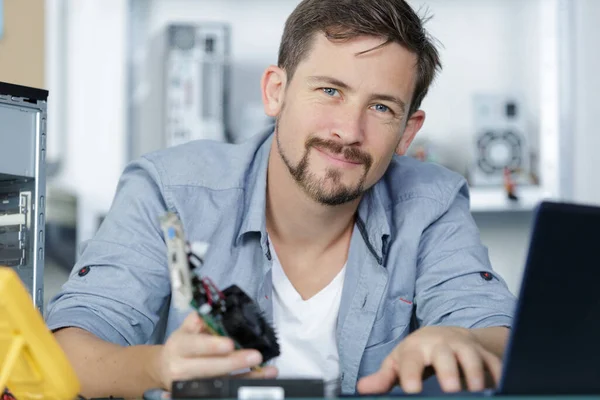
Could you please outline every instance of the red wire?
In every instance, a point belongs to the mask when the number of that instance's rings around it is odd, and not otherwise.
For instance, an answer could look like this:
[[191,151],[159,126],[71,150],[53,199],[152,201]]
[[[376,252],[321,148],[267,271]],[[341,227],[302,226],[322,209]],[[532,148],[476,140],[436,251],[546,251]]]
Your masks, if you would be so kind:
[[207,294],[208,304],[212,306],[213,302],[212,294],[209,287],[206,282],[204,278],[200,280],[201,281],[205,291]]
[[208,277],[204,278],[209,281],[210,284],[214,289],[220,298],[223,299],[225,298],[224,294],[218,289],[212,280]]

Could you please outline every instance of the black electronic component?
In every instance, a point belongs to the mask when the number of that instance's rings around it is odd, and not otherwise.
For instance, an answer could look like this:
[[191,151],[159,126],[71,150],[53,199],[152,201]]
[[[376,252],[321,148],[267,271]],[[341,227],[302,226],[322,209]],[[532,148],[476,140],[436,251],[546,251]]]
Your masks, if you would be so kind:
[[242,399],[258,399],[281,400],[288,398],[322,398],[327,397],[325,381],[318,379],[240,379],[233,377],[221,377],[174,382],[171,394],[172,399],[211,399],[219,398]]
[[267,322],[260,311],[250,297],[237,286],[233,285],[226,289],[223,293],[225,296],[226,312],[224,313],[222,322],[225,329],[234,340],[244,348],[250,348],[258,350],[262,355],[264,362],[276,357],[280,354],[279,345],[274,330]]
[[[239,286],[233,285],[221,292],[209,277],[200,275],[204,261],[205,254],[195,254],[184,238],[182,225],[175,214],[169,213],[161,219],[167,245],[169,267],[171,272],[173,293],[176,303],[184,307],[192,306],[203,320],[211,334],[230,337],[234,341],[236,348],[255,349],[261,353],[264,363],[280,355],[280,349],[275,332],[253,300]],[[203,252],[207,251],[208,245],[204,244]]]

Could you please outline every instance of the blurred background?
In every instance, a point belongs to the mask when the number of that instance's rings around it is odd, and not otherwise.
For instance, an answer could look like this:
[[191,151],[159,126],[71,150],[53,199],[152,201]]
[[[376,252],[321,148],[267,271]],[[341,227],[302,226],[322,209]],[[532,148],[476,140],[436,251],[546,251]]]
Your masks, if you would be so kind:
[[[285,20],[299,0],[0,0],[0,81],[48,89],[48,160],[45,286],[45,305],[66,279],[82,242],[93,236],[111,204],[119,177],[127,162],[146,152],[201,137],[239,143],[272,123],[263,113],[259,85],[263,68],[275,62]],[[534,205],[545,198],[600,204],[600,182],[598,171],[600,136],[596,121],[600,108],[596,96],[600,91],[600,0],[408,0],[420,14],[433,16],[426,27],[439,42],[444,67],[422,106],[428,115],[424,126],[410,150],[410,156],[444,165],[466,176],[471,185],[472,210],[495,269],[504,277],[513,293],[518,293],[529,237]]]

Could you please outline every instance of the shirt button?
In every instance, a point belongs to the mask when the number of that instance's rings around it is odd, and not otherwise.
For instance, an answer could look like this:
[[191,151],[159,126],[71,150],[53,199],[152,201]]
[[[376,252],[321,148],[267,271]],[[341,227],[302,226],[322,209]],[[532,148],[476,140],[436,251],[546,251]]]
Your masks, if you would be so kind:
[[480,274],[483,279],[487,281],[489,281],[493,279],[493,275],[491,273],[487,272],[481,272]]
[[88,274],[90,270],[90,268],[89,266],[85,266],[78,271],[78,275],[81,277],[82,277]]

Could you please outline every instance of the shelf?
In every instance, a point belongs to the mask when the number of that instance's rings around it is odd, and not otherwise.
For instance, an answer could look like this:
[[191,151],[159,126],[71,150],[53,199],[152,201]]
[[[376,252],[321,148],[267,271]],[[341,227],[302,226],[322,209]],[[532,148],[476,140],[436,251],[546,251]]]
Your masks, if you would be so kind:
[[498,212],[532,211],[539,202],[548,197],[546,193],[538,186],[523,186],[517,188],[516,192],[518,200],[513,201],[508,198],[505,191],[500,187],[470,187],[471,203],[471,213]]

